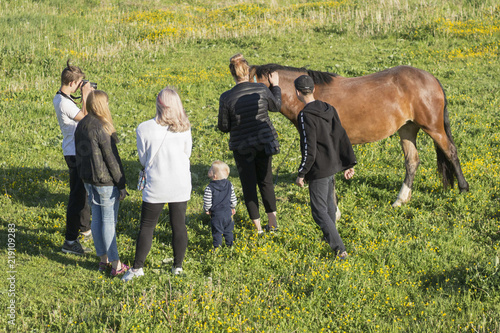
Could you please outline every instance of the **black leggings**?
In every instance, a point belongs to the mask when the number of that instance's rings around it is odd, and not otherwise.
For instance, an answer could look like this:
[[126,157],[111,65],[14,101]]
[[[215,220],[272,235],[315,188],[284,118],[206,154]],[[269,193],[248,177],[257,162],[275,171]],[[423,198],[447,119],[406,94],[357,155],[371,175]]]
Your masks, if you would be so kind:
[[273,182],[272,167],[272,155],[268,156],[264,150],[254,150],[246,154],[242,154],[235,150],[233,153],[240,179],[246,206],[251,219],[255,220],[260,218],[257,192],[256,187],[258,185],[266,213],[276,212],[276,201]]
[[[164,203],[148,203],[143,201],[142,205],[140,227],[140,231],[137,239],[134,265],[134,269],[142,268],[152,245],[153,236],[154,230],[164,206]],[[185,222],[185,218],[187,206],[187,202],[168,203],[170,224],[172,228],[172,243],[174,258],[174,267],[182,267],[183,261],[187,247],[188,239],[187,230]]]

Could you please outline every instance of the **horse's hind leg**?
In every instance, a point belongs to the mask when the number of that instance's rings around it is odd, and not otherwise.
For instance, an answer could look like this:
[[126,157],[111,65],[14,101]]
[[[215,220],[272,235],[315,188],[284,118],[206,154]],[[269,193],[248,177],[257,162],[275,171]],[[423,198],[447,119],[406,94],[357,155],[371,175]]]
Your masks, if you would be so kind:
[[435,143],[437,156],[438,170],[441,174],[443,182],[443,186],[445,189],[449,186],[453,189],[455,175],[456,177],[460,191],[465,192],[469,190],[469,186],[463,174],[459,161],[457,149],[450,135],[446,133],[441,133],[426,131],[433,139]]
[[406,175],[403,184],[396,200],[392,206],[395,207],[400,206],[410,200],[412,187],[416,172],[420,162],[416,145],[416,139],[419,128],[417,125],[412,122],[408,122],[399,129],[398,132],[400,136],[400,142],[404,153],[405,161]]

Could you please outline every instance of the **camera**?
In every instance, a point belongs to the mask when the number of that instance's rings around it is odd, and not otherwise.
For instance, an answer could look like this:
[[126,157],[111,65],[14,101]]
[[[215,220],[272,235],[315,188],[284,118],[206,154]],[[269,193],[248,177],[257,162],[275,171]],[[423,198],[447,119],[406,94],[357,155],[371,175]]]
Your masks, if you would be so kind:
[[87,80],[82,80],[82,88],[85,84],[89,83],[92,88],[97,89],[97,83],[91,82]]

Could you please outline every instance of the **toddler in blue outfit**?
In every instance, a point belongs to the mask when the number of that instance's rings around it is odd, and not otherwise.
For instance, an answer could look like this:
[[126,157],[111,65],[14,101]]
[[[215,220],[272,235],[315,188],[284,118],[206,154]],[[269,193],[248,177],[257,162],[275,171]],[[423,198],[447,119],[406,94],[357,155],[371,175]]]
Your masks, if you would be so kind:
[[235,209],[237,202],[233,186],[227,178],[230,171],[226,163],[217,160],[213,162],[208,172],[208,176],[211,180],[204,192],[203,205],[205,212],[211,216],[211,227],[213,239],[213,245],[216,250],[222,243],[222,236],[224,236],[225,242],[228,247],[233,245],[234,238],[233,234],[234,222],[232,217],[235,213]]

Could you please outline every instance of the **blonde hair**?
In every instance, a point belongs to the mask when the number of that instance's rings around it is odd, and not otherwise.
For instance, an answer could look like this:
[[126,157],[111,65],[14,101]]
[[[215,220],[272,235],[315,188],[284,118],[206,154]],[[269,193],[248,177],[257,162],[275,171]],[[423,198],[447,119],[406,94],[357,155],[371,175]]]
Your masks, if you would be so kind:
[[163,126],[169,126],[169,130],[172,132],[183,132],[190,129],[190,123],[179,96],[175,90],[170,87],[165,87],[158,95],[156,101],[156,117],[155,119],[157,123]]
[[212,163],[211,168],[210,168],[208,173],[210,178],[213,178],[214,175],[217,176],[217,179],[225,179],[229,176],[230,170],[228,165],[222,161],[218,160],[217,160]]
[[232,75],[234,79],[238,82],[248,79],[249,75],[250,66],[249,66],[247,61],[240,52],[230,58],[230,63],[229,68]]
[[116,131],[113,123],[108,104],[108,95],[104,91],[98,90],[92,90],[89,94],[86,100],[86,109],[89,115],[93,115],[95,117],[101,122],[103,126],[105,131],[111,136],[115,135],[115,139],[117,139],[116,135]]

